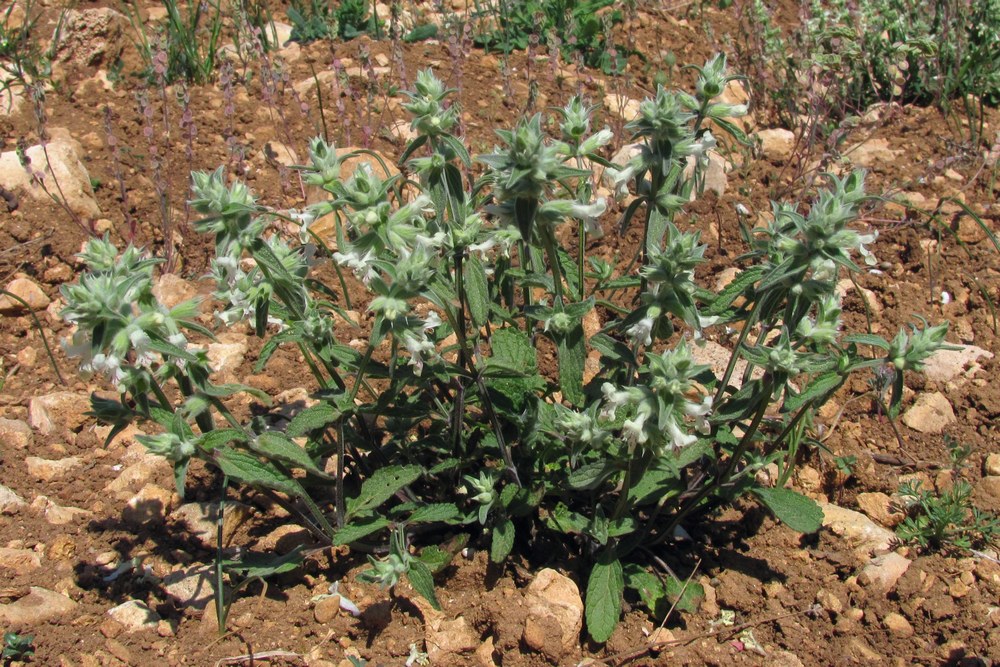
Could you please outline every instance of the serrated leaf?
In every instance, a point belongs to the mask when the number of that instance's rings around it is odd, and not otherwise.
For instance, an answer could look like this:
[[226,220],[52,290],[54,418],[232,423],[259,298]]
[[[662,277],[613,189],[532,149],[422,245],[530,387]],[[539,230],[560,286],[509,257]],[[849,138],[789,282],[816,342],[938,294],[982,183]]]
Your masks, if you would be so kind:
[[243,431],[236,429],[215,429],[204,434],[199,437],[196,442],[196,447],[206,452],[210,452],[220,447],[235,441],[246,441],[246,435]]
[[806,388],[801,394],[789,394],[784,403],[782,410],[785,412],[793,412],[797,410],[802,406],[811,401],[817,400],[838,388],[847,379],[836,372],[827,372],[816,377]]
[[443,522],[452,520],[456,518],[461,514],[459,510],[453,503],[435,503],[422,506],[414,510],[412,514],[407,518],[407,523],[420,523]]
[[820,506],[813,500],[793,490],[784,488],[771,488],[757,487],[752,491],[762,503],[781,521],[794,530],[804,533],[814,533],[820,529],[824,515]]
[[327,426],[333,423],[342,416],[342,412],[328,402],[322,402],[303,410],[294,416],[286,428],[286,433],[291,437],[298,437]]
[[328,535],[335,532],[323,513],[299,482],[270,462],[262,461],[256,456],[224,446],[215,450],[214,459],[222,472],[234,480],[251,485],[275,490],[300,499],[306,505],[313,517]]
[[762,279],[767,267],[763,265],[757,265],[739,273],[712,301],[702,312],[704,316],[710,316],[719,315],[728,309],[733,302],[758,280]]
[[586,517],[581,514],[572,511],[564,504],[561,502],[554,507],[549,516],[545,517],[545,523],[550,529],[569,534],[581,534],[586,530],[590,522]]
[[868,334],[852,334],[844,337],[844,342],[849,343],[873,346],[887,351],[891,349],[891,345],[883,338],[879,336]]
[[238,574],[246,579],[263,578],[292,571],[299,567],[304,560],[301,546],[284,555],[257,553],[247,553],[239,560],[222,560],[222,567],[226,572]]
[[446,568],[468,543],[469,535],[466,533],[460,533],[441,546],[433,545],[424,548],[417,557],[426,564],[434,575]]
[[476,255],[472,254],[465,261],[463,270],[465,293],[471,319],[475,327],[481,327],[486,323],[489,312],[489,296],[487,279],[485,269],[482,263]]
[[512,550],[515,536],[515,528],[513,523],[509,518],[501,523],[494,527],[491,544],[490,557],[491,561],[495,563],[499,563],[503,562]]
[[399,490],[417,480],[422,472],[421,467],[414,465],[408,466],[392,466],[381,468],[373,473],[363,484],[359,494],[356,498],[348,499],[346,508],[348,519],[364,512],[375,509],[394,495]]
[[330,478],[327,474],[317,466],[304,449],[291,440],[287,435],[278,431],[267,431],[260,434],[256,438],[249,441],[250,449],[271,460],[279,461],[305,470],[314,475],[324,478]]
[[676,608],[681,611],[693,612],[697,610],[701,600],[704,596],[704,587],[692,581],[687,584],[666,573],[659,576],[653,574],[636,564],[628,564],[624,568],[626,586],[636,591],[645,606],[656,618],[662,618],[676,601]]
[[564,398],[573,405],[578,406],[584,402],[585,398],[583,391],[583,380],[586,352],[582,325],[577,324],[564,336],[560,338],[557,350],[560,388]]
[[588,632],[594,641],[604,643],[609,639],[620,618],[622,597],[624,589],[624,577],[621,563],[612,552],[605,554],[594,566],[588,580],[585,605],[585,615]]
[[594,490],[605,480],[612,474],[618,470],[618,466],[609,461],[599,461],[586,464],[573,471],[567,478],[567,483],[570,488],[576,490]]
[[366,537],[390,525],[390,521],[382,517],[375,517],[365,520],[356,520],[346,525],[332,534],[332,541],[333,545],[337,546],[350,544]]
[[434,609],[440,610],[440,606],[436,597],[433,579],[433,575],[429,567],[422,561],[418,559],[411,559],[409,562],[409,568],[407,575],[409,581],[414,590],[426,599]]

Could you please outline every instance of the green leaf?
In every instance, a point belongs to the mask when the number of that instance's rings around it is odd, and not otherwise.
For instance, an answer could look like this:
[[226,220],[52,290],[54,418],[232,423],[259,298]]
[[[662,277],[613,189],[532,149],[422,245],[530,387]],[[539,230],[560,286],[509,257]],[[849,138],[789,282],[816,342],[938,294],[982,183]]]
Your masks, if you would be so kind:
[[426,599],[434,609],[440,610],[440,605],[436,597],[434,588],[433,575],[428,565],[419,559],[414,558],[409,561],[409,568],[407,575],[409,581],[414,590]]
[[446,568],[468,543],[469,536],[465,533],[461,533],[450,540],[442,546],[432,545],[425,547],[418,556],[419,559],[428,565],[432,573],[436,574]]
[[616,363],[626,366],[630,364],[635,364],[635,358],[634,354],[628,346],[620,341],[616,340],[604,333],[599,333],[591,337],[589,342],[592,347],[600,352],[602,357]]
[[599,461],[586,464],[573,471],[567,478],[567,483],[570,488],[576,490],[595,490],[609,476],[620,469],[617,465],[610,461]]
[[238,574],[246,579],[258,578],[262,579],[276,574],[280,574],[292,571],[299,567],[303,561],[302,547],[298,547],[285,555],[279,555],[268,553],[247,553],[239,560],[222,560],[222,567],[226,572]]
[[342,412],[328,402],[322,402],[303,410],[294,416],[286,428],[286,433],[291,437],[298,437],[323,428],[333,423],[342,416]]
[[786,412],[794,412],[807,403],[819,399],[837,389],[847,378],[833,371],[818,375],[806,388],[801,394],[789,394],[784,402],[782,410]]
[[569,534],[581,534],[586,530],[590,523],[586,517],[579,513],[571,511],[565,504],[559,502],[552,510],[549,516],[545,517],[544,522],[546,526],[553,530]]
[[266,431],[248,442],[250,449],[271,460],[279,461],[305,470],[316,476],[329,479],[328,475],[318,467],[305,450],[294,442],[286,435],[278,431]]
[[586,400],[583,391],[583,380],[586,352],[582,324],[578,324],[570,330],[566,336],[561,337],[558,343],[558,362],[560,386],[563,396],[567,401],[576,406],[580,406]]
[[195,363],[199,360],[196,355],[166,341],[151,338],[146,344],[149,349],[158,353],[165,357],[170,357]]
[[389,520],[381,517],[375,517],[364,520],[357,520],[350,523],[335,532],[332,537],[332,545],[337,546],[351,544],[368,536],[390,525]]
[[246,441],[246,435],[242,430],[228,428],[226,429],[216,429],[208,432],[200,436],[196,442],[196,447],[206,452],[210,452],[233,441]]
[[347,500],[346,510],[348,519],[362,513],[375,509],[395,494],[399,490],[417,480],[422,474],[421,467],[414,465],[408,466],[390,466],[377,470],[363,483],[358,497]]
[[515,535],[515,528],[513,522],[509,519],[507,519],[496,526],[493,531],[490,554],[491,561],[495,563],[502,563],[511,552],[513,547]]
[[704,595],[704,588],[696,582],[688,582],[686,588],[683,582],[668,574],[657,576],[636,564],[628,564],[624,568],[626,586],[636,591],[645,606],[656,618],[662,618],[676,601],[677,610],[695,613]]
[[586,594],[585,611],[587,629],[593,640],[600,643],[607,642],[620,619],[624,580],[622,566],[612,550],[604,553],[600,559],[594,566],[589,577]]
[[191,459],[188,458],[181,461],[175,462],[173,468],[173,474],[175,482],[175,486],[179,497],[183,500],[185,495],[185,486],[187,473]]
[[215,450],[214,459],[222,472],[234,480],[250,485],[275,490],[300,499],[307,507],[319,525],[330,535],[334,532],[324,514],[297,480],[291,477],[272,463],[260,460],[257,456],[225,446]]
[[868,334],[853,334],[844,337],[844,342],[849,343],[873,346],[887,351],[891,349],[891,345],[883,338],[879,336]]
[[436,37],[438,30],[438,26],[433,23],[429,23],[416,26],[409,32],[402,37],[403,42],[408,43],[413,43]]
[[463,273],[464,277],[465,296],[473,324],[477,327],[481,327],[486,323],[489,312],[489,296],[487,279],[485,269],[481,261],[472,253],[465,261]]
[[790,489],[757,487],[752,491],[762,503],[781,521],[794,530],[804,533],[814,533],[822,527],[823,513],[819,505],[813,500]]
[[407,523],[424,523],[443,522],[452,520],[458,517],[460,513],[459,509],[452,503],[433,503],[418,508],[407,518]]

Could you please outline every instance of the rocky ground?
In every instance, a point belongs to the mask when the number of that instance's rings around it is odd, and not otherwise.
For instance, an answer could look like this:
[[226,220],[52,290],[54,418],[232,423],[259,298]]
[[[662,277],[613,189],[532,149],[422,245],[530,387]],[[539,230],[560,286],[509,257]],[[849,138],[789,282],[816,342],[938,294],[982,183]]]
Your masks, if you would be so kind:
[[[361,664],[412,665],[412,654],[426,653],[434,665],[636,664],[817,665],[850,664],[1000,664],[1000,566],[996,551],[925,553],[897,543],[898,485],[911,478],[942,494],[961,478],[973,486],[972,504],[985,511],[1000,511],[996,304],[1000,302],[999,247],[955,202],[961,201],[998,232],[997,148],[967,147],[938,110],[888,105],[871,109],[838,145],[812,144],[758,113],[746,126],[758,136],[757,148],[718,154],[706,197],[691,205],[681,222],[699,228],[710,249],[697,279],[709,287],[724,279],[740,252],[737,204],[757,216],[769,211],[769,198],[795,199],[808,190],[816,167],[869,169],[869,191],[887,193],[863,220],[878,229],[878,270],[842,285],[850,326],[890,337],[914,315],[952,322],[948,340],[959,349],[937,353],[922,376],[910,376],[901,420],[893,428],[868,397],[865,381],[852,382],[822,413],[818,425],[828,451],[810,453],[793,483],[824,507],[824,530],[801,537],[751,505],[732,507],[708,525],[690,526],[691,540],[661,557],[706,588],[699,611],[671,617],[663,628],[633,608],[606,646],[583,643],[579,564],[526,553],[505,568],[490,566],[484,553],[468,552],[438,582],[444,612],[433,611],[404,585],[391,595],[354,579],[365,558],[345,550],[317,550],[300,571],[249,585],[231,607],[227,634],[219,636],[212,596],[216,511],[212,472],[197,468],[185,501],[176,496],[169,464],[145,451],[132,428],[104,447],[107,430],[87,415],[90,393],[109,387],[80,379],[57,343],[66,336],[59,285],[73,281],[81,268],[75,256],[89,232],[109,233],[117,243],[128,237],[172,258],[172,269],[158,278],[158,297],[167,304],[212,291],[204,275],[211,246],[192,231],[185,201],[189,171],[225,165],[243,174],[263,202],[276,207],[302,206],[308,195],[289,170],[321,127],[341,146],[369,145],[394,163],[409,131],[395,86],[432,65],[460,90],[464,129],[474,153],[492,147],[494,127],[509,127],[519,114],[562,103],[578,90],[603,106],[599,121],[615,129],[627,154],[623,123],[652,86],[654,71],[636,61],[622,78],[515,53],[503,70],[498,57],[445,40],[401,46],[368,40],[283,46],[274,57],[272,73],[245,85],[174,86],[164,94],[131,76],[114,77],[118,56],[126,73],[138,67],[128,24],[113,2],[86,2],[71,11],[51,88],[39,106],[15,92],[2,103],[0,178],[0,284],[19,299],[0,297],[0,447],[0,628],[34,636],[35,663],[57,665]],[[731,14],[710,8],[690,15],[653,8],[636,13],[622,29],[636,48],[651,54],[671,49],[679,63],[704,61],[734,28]],[[252,373],[260,342],[239,329],[207,346],[218,378],[239,379],[269,394],[279,408],[307,400],[310,391],[294,353],[280,353],[264,374]],[[249,492],[227,506],[225,541],[235,549],[286,552],[309,538],[267,499]],[[624,253],[637,235],[617,236],[607,215],[608,236],[591,250]],[[60,3],[46,3],[40,24],[51,32]],[[48,186],[39,188],[17,154],[22,149]],[[702,349],[710,364],[728,342],[720,337]],[[1000,116],[990,111],[986,133],[1000,143]],[[949,457],[949,442],[969,447],[960,466]],[[737,102],[753,95],[753,83],[726,91]],[[157,3],[140,3],[150,23],[162,19]],[[262,408],[248,399],[233,406],[244,417]],[[201,321],[212,326],[210,302]]]

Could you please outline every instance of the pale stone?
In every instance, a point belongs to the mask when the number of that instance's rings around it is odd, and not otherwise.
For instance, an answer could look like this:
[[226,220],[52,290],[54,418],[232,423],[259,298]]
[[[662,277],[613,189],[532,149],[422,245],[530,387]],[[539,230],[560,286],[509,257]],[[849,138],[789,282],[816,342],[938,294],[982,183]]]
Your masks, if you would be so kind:
[[803,667],[803,663],[800,658],[790,651],[780,650],[771,652],[767,662],[772,667]]
[[[35,201],[55,205],[50,194],[57,196],[75,213],[85,219],[93,220],[101,217],[101,211],[94,197],[89,174],[81,161],[79,145],[75,140],[52,129],[50,133],[53,137],[45,146],[39,145],[28,147],[25,152],[30,161],[31,174],[21,163],[15,150],[0,154],[0,186],[9,191],[25,193]],[[33,175],[40,174],[45,188],[33,181]]]
[[119,474],[117,478],[105,486],[104,490],[119,500],[127,500],[137,493],[156,477],[164,477],[171,474],[171,466],[165,459],[155,456],[147,456],[137,462],[124,468]]
[[[708,151],[708,164],[703,170],[704,181],[703,186],[705,192],[710,191],[721,197],[725,193],[728,182],[727,174],[733,169],[733,165],[716,151]],[[684,176],[689,179],[693,176],[697,159],[693,156],[688,156]],[[693,189],[689,200],[694,201],[699,197],[697,189]]]
[[161,525],[173,506],[173,493],[156,484],[148,484],[138,493],[129,499],[122,511],[122,522],[134,528],[152,524]]
[[863,514],[829,503],[819,503],[824,515],[823,526],[829,528],[835,534],[843,537],[856,552],[868,555],[874,551],[883,551],[888,550],[896,538],[894,533],[876,524]]
[[604,107],[608,112],[617,116],[626,121],[630,121],[634,119],[639,115],[641,102],[638,100],[614,93],[607,93],[604,98]]
[[0,484],[0,513],[8,514],[13,512],[19,507],[26,505],[25,500],[9,488]]
[[314,614],[314,618],[317,623],[324,625],[330,622],[339,615],[341,599],[339,595],[335,595],[328,597],[324,597],[316,602],[313,610]]
[[34,550],[25,548],[14,548],[0,547],[0,569],[10,570],[19,575],[24,575],[41,567],[41,560],[38,554]]
[[31,586],[29,594],[11,603],[0,606],[0,623],[9,626],[27,627],[37,625],[59,617],[72,611],[77,607],[77,603],[68,597],[59,593],[44,588]]
[[926,378],[935,381],[944,383],[959,379],[964,380],[969,379],[983,367],[977,361],[981,358],[988,360],[993,358],[993,353],[974,345],[958,345],[958,350],[937,350],[924,361],[923,373]]
[[310,543],[313,539],[312,535],[306,528],[290,523],[279,526],[260,538],[257,543],[257,549],[266,552],[274,552],[280,554],[286,554],[298,547]]
[[957,421],[953,408],[947,398],[939,392],[920,395],[910,409],[905,412],[902,418],[903,423],[914,430],[922,433],[939,434],[943,432],[947,426]]
[[825,589],[820,589],[816,594],[816,602],[820,604],[824,609],[838,615],[843,611],[844,607],[843,603],[837,595]]
[[914,636],[914,629],[908,620],[900,614],[895,612],[891,612],[883,618],[883,623],[887,630],[893,635],[900,638],[908,638]]
[[54,433],[59,429],[66,429],[72,431],[78,431],[90,418],[85,414],[91,409],[90,401],[87,395],[73,392],[63,391],[31,398],[29,404],[29,422],[31,426],[43,435],[49,435]]
[[197,297],[197,290],[191,282],[173,273],[164,273],[156,279],[152,288],[153,295],[159,303],[168,308],[172,308],[183,302]]
[[271,141],[266,143],[260,152],[261,158],[267,162],[273,161],[286,168],[301,164],[294,149],[279,141]]
[[429,659],[435,664],[444,664],[445,656],[452,656],[475,651],[480,645],[479,636],[464,617],[460,616],[451,620],[437,619],[429,620],[426,627],[425,642]]
[[866,585],[872,585],[884,592],[888,593],[893,589],[898,581],[906,572],[912,561],[894,552],[875,557],[864,566],[858,578],[859,583]]
[[81,519],[92,516],[93,512],[79,508],[59,505],[44,495],[39,495],[31,504],[32,508],[42,513],[49,524],[54,525],[64,525],[69,524]]
[[223,378],[230,376],[239,368],[243,361],[248,348],[247,338],[244,334],[232,333],[219,334],[218,342],[210,343],[207,347],[208,360],[214,373]]
[[[712,341],[703,341],[696,344],[690,344],[688,348],[696,364],[708,364],[717,377],[721,379],[728,365],[732,352],[728,349]],[[742,378],[747,366],[746,360],[741,358],[736,362],[734,371],[728,383],[737,390],[742,386]],[[762,371],[756,368],[752,373],[753,378],[761,377]]]
[[866,492],[858,494],[856,501],[861,511],[876,522],[888,528],[892,528],[898,525],[905,517],[904,513],[895,507],[892,498],[886,494],[879,492]]
[[893,164],[902,151],[889,148],[888,140],[883,138],[873,138],[844,150],[844,155],[856,166],[871,168],[879,166],[887,166]]
[[[182,505],[173,512],[173,517],[186,523],[191,534],[195,537],[206,547],[211,548],[216,547],[217,535],[218,503],[197,502]],[[251,514],[250,508],[241,502],[225,502],[223,533],[223,542],[225,546],[231,540],[236,530]]]
[[786,129],[780,128],[761,130],[756,133],[761,145],[761,151],[764,157],[770,160],[781,161],[789,159],[792,155],[796,139],[794,133]]
[[495,645],[493,635],[487,637],[475,652],[475,657],[479,667],[497,667],[493,657],[495,650]]
[[132,633],[147,630],[156,630],[161,617],[143,602],[138,600],[130,600],[108,610],[107,614],[116,621],[122,624],[127,632]]
[[214,570],[211,566],[199,565],[175,571],[163,578],[162,585],[167,594],[178,602],[181,607],[202,610],[214,597]]
[[92,67],[102,64],[107,56],[113,56],[115,47],[126,38],[125,33],[129,26],[129,19],[121,13],[110,8],[68,9],[63,15],[57,54],[60,61],[69,62],[81,67]]
[[986,456],[984,464],[984,473],[988,476],[1000,476],[1000,453],[992,453]]
[[22,301],[19,301],[5,294],[0,296],[0,314],[13,315],[22,313],[28,310],[37,312],[45,309],[52,302],[36,282],[26,277],[19,277],[10,281],[4,288]]
[[10,447],[14,449],[24,449],[32,444],[33,436],[31,428],[27,423],[19,419],[12,419],[0,418],[0,442],[6,447]]
[[860,289],[859,296],[863,299],[874,316],[878,317],[883,313],[883,306],[881,301],[874,291],[860,286],[856,286],[854,282],[848,278],[839,281],[835,287],[837,295],[842,298],[851,292]]
[[525,601],[528,611],[523,639],[529,647],[544,654],[551,660],[558,662],[578,649],[584,609],[578,586],[569,578],[550,568],[539,571],[525,592]]
[[45,459],[31,456],[24,459],[29,474],[38,481],[47,482],[64,476],[70,471],[82,465],[83,461],[80,457],[75,456],[54,460]]
[[996,475],[990,475],[982,478],[976,486],[976,489],[990,498],[995,503],[1000,503],[1000,476]]

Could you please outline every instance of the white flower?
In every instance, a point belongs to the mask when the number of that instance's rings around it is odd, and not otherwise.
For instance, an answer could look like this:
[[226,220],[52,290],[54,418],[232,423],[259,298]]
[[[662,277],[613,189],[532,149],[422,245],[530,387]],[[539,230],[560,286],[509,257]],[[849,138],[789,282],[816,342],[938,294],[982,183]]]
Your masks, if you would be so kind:
[[686,415],[695,417],[695,426],[698,432],[704,435],[709,434],[711,428],[707,418],[711,413],[713,401],[711,395],[705,397],[700,404],[689,401],[685,401],[683,408]]
[[632,340],[633,345],[637,347],[641,345],[648,346],[652,343],[651,335],[654,325],[654,321],[652,317],[646,316],[639,321],[628,328],[625,332],[628,337]]
[[697,437],[693,435],[685,433],[681,430],[675,419],[667,419],[666,436],[673,448],[677,449],[691,445],[697,441]]
[[864,258],[865,263],[869,266],[874,266],[877,262],[877,260],[872,252],[864,245],[874,243],[878,236],[878,230],[874,230],[868,234],[859,234],[858,239],[858,249],[860,253]]
[[601,416],[605,418],[613,418],[617,408],[632,402],[632,394],[626,390],[619,390],[612,383],[606,382],[602,385],[602,392],[604,399],[604,405],[601,410]]
[[352,249],[347,253],[335,252],[332,257],[338,264],[348,267],[354,272],[355,276],[367,285],[373,278],[377,277],[377,273],[374,268],[373,264],[375,259],[374,251],[370,249],[362,255],[358,249]]
[[648,435],[645,430],[644,425],[649,416],[646,412],[640,411],[634,419],[624,421],[622,428],[622,435],[631,448],[643,444],[648,441]]

